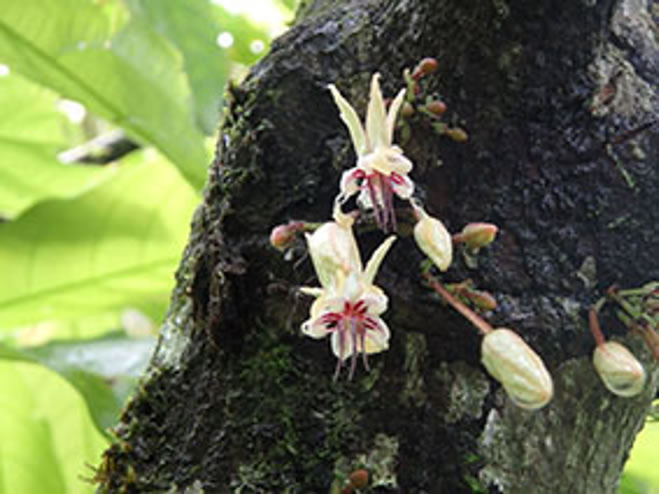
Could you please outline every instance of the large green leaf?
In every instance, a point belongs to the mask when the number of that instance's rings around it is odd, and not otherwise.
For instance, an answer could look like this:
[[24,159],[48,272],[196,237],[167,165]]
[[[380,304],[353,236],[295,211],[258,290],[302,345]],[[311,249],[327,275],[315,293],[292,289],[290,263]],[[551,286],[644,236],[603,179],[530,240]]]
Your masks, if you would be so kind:
[[189,220],[199,198],[172,166],[154,151],[129,154],[113,178],[92,190],[72,200],[51,200],[40,203],[11,223],[0,224],[0,272],[4,276],[0,288],[0,328],[5,330],[46,320],[73,319],[114,308],[139,306],[146,302],[166,299],[173,283],[173,273],[178,263],[188,230]]
[[82,481],[80,477],[91,477],[93,473],[86,465],[98,463],[102,450],[107,446],[107,442],[94,426],[89,417],[83,400],[67,382],[41,366],[25,363],[0,361],[0,381],[3,385],[0,400],[0,488],[1,494],[80,494],[93,492],[93,486]]
[[52,342],[42,346],[21,349],[0,343],[0,359],[38,363],[58,373],[79,391],[85,400],[92,418],[100,431],[105,431],[117,422],[120,411],[128,395],[134,387],[140,374],[145,368],[156,341],[152,338],[129,339],[125,334],[118,333],[93,340]]
[[114,167],[104,167],[60,164],[56,159],[56,153],[71,144],[71,138],[68,134],[75,129],[68,125],[64,116],[55,110],[57,95],[28,81],[16,74],[0,77],[0,107],[3,111],[3,117],[0,121],[0,216],[12,219],[37,201],[57,197],[72,197],[101,183],[115,172]]
[[228,71],[229,62],[226,52],[217,45],[216,39],[220,29],[213,15],[212,8],[208,0],[187,0],[183,2],[179,0],[130,0],[128,4],[133,15],[142,19],[177,46],[183,56],[185,69],[193,94],[198,125],[206,134],[213,134],[219,121],[221,96]]
[[68,98],[82,102],[88,109],[120,126],[137,139],[155,145],[181,169],[185,177],[198,189],[204,182],[208,158],[201,134],[194,125],[191,108],[189,87],[183,73],[181,56],[169,42],[142,22],[134,19],[119,27],[117,32],[100,4],[84,0],[0,0],[0,61],[33,80],[51,88]]

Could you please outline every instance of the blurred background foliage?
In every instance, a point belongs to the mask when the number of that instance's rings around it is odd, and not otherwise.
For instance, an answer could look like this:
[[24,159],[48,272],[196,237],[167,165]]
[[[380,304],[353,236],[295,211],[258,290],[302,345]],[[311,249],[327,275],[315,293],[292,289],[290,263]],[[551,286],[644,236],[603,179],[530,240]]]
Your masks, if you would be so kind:
[[164,315],[194,209],[200,200],[221,114],[223,89],[228,79],[240,79],[293,17],[294,0],[0,0],[0,227],[0,364],[0,493],[47,494],[94,492],[94,486],[83,479],[92,477],[125,400],[152,354],[157,328]]
[[[221,115],[223,88],[228,79],[239,80],[292,18],[297,0],[0,0],[0,233],[0,384],[0,493],[47,494],[94,492],[90,480],[125,400],[149,360],[174,281],[173,276],[186,241],[193,210],[199,202]],[[651,420],[637,442],[620,491],[625,494],[659,492],[659,479],[652,453],[659,441],[659,423]]]

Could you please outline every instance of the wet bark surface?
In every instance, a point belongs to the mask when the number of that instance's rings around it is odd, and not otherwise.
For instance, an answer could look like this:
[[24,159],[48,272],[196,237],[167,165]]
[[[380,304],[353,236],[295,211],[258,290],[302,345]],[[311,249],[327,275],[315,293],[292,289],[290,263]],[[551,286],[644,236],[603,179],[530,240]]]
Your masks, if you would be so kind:
[[[116,429],[117,441],[107,452],[99,473],[101,490],[113,492],[339,492],[351,470],[367,468],[372,480],[367,492],[614,492],[624,461],[658,386],[658,369],[638,337],[625,337],[650,374],[648,385],[640,396],[624,400],[606,392],[589,362],[594,343],[587,328],[586,310],[612,284],[631,288],[659,278],[659,225],[658,113],[659,50],[656,1],[507,2],[406,0],[396,1],[311,2],[240,86],[230,88],[216,158],[211,166],[203,204],[197,210],[158,347],[149,370]],[[286,258],[268,244],[270,228],[289,219],[328,221],[341,170],[353,166],[356,157],[325,85],[333,81],[363,116],[371,73],[380,71],[386,98],[403,86],[401,71],[427,55],[439,59],[440,70],[428,80],[429,90],[449,104],[444,121],[467,129],[470,139],[462,144],[437,135],[422,119],[410,119],[411,137],[402,146],[416,165],[411,175],[427,210],[456,232],[472,220],[497,223],[500,237],[473,261],[459,252],[443,281],[471,280],[496,296],[498,307],[486,317],[493,325],[514,328],[543,357],[555,381],[555,400],[537,413],[516,409],[479,364],[479,335],[422,284],[418,267],[423,258],[410,237],[409,213],[401,203],[399,237],[376,279],[391,299],[385,318],[392,331],[391,349],[371,359],[371,372],[359,368],[353,381],[332,379],[335,362],[327,342],[308,339],[298,331],[311,301],[295,296],[298,285],[316,283],[302,238]],[[384,238],[363,220],[355,231],[366,255]],[[627,333],[610,310],[601,317],[608,337]]]

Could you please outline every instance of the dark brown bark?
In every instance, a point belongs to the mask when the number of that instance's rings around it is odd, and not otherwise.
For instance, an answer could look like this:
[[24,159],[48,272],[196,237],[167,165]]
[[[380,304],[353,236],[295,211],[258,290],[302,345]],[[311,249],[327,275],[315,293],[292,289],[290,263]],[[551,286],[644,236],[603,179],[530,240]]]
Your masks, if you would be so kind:
[[[210,169],[204,202],[196,213],[159,346],[148,373],[117,427],[118,443],[108,451],[100,473],[106,490],[217,492],[337,492],[350,471],[363,466],[370,471],[372,492],[528,492],[613,493],[632,440],[642,425],[659,380],[658,369],[637,337],[626,339],[651,374],[643,394],[631,399],[616,398],[604,389],[590,363],[593,342],[586,325],[586,310],[613,283],[630,288],[658,278],[659,137],[657,133],[659,58],[656,2],[633,0],[508,2],[411,0],[333,2],[318,0],[303,10],[297,22],[239,87],[231,88],[216,159]],[[407,233],[403,209],[401,235],[377,278],[392,302],[385,317],[392,330],[391,350],[373,358],[371,373],[359,369],[354,381],[332,381],[334,362],[327,344],[302,337],[297,326],[307,317],[308,301],[295,299],[296,286],[313,283],[314,274],[301,241],[290,261],[268,245],[271,226],[289,219],[328,220],[340,172],[354,163],[354,154],[325,85],[332,82],[363,112],[371,73],[381,71],[385,96],[402,87],[401,71],[425,56],[437,57],[441,67],[431,86],[449,105],[447,120],[467,128],[470,141],[461,144],[438,136],[420,122],[404,149],[416,165],[412,175],[429,211],[455,232],[469,221],[491,221],[502,229],[497,241],[479,255],[476,268],[459,255],[444,281],[470,278],[497,297],[498,307],[488,318],[494,326],[513,327],[543,356],[556,382],[553,403],[536,413],[516,409],[479,364],[479,335],[421,284],[418,264],[423,259]],[[626,332],[610,310],[601,320],[609,336]],[[380,233],[359,230],[361,245],[370,252],[382,238]]]

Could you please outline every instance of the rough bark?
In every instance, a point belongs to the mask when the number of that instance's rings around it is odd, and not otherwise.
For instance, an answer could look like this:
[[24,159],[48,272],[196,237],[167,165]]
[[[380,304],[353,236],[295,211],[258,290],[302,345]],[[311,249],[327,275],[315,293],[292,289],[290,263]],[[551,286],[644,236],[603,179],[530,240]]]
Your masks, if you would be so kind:
[[[370,492],[527,492],[611,493],[657,389],[659,371],[639,338],[625,337],[650,373],[644,393],[632,399],[617,398],[605,390],[590,364],[593,342],[586,325],[586,309],[613,283],[630,288],[658,278],[659,135],[650,124],[659,114],[658,3],[638,0],[492,1],[378,0],[337,2],[318,0],[302,8],[294,27],[279,40],[239,87],[230,88],[216,158],[211,166],[203,204],[197,210],[156,354],[139,390],[126,408],[100,470],[101,490],[136,492],[338,492],[349,472],[364,466],[371,474]],[[429,211],[455,231],[470,221],[492,221],[501,228],[500,237],[471,264],[460,255],[444,280],[471,279],[497,296],[498,308],[487,318],[496,326],[513,327],[543,356],[556,382],[553,403],[536,413],[517,409],[479,364],[479,338],[474,330],[421,284],[418,267],[423,256],[414,248],[402,215],[401,235],[377,278],[392,302],[385,317],[393,333],[390,350],[371,359],[372,371],[359,370],[353,381],[331,379],[335,362],[327,343],[304,338],[297,327],[307,317],[308,301],[295,298],[296,286],[313,282],[313,271],[301,241],[289,261],[268,245],[271,226],[289,219],[328,220],[340,172],[354,163],[352,148],[325,85],[333,81],[363,112],[371,73],[380,71],[386,96],[402,86],[401,71],[425,56],[437,57],[441,68],[431,87],[449,104],[448,119],[469,130],[467,144],[441,138],[422,125],[415,126],[404,151],[416,163],[412,175]],[[603,324],[609,336],[626,334],[612,312],[604,313]],[[364,249],[371,251],[383,237],[378,232],[359,232]]]

